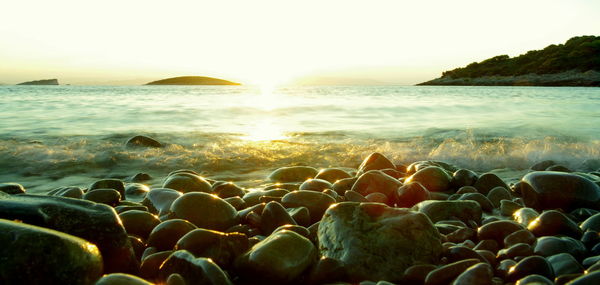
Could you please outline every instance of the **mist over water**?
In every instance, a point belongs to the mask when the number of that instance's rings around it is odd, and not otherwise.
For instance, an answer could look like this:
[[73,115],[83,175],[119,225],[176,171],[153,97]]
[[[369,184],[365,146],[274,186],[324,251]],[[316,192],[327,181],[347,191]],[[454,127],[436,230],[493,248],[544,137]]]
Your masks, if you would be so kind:
[[[383,153],[399,164],[428,159],[441,160],[482,172],[494,169],[523,170],[540,160],[552,159],[574,169],[600,167],[584,163],[585,159],[600,159],[600,88],[498,87],[436,87],[390,86],[291,87],[268,91],[242,86],[203,87],[180,86],[92,87],[60,86],[0,86],[0,182],[18,182],[37,191],[48,191],[53,185],[78,184],[104,177],[124,177],[143,171],[159,177],[175,169],[191,168],[217,179],[237,181],[247,187],[258,186],[270,171],[280,166],[296,165],[356,167],[367,154],[376,151]],[[123,144],[129,137],[140,134],[151,136],[168,145],[160,149],[126,149]]]

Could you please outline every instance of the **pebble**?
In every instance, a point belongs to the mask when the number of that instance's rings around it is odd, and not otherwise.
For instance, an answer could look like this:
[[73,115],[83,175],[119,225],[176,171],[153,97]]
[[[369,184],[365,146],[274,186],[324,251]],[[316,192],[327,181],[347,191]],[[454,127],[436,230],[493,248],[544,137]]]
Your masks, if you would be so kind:
[[546,259],[540,256],[535,255],[524,258],[520,261],[512,268],[509,271],[506,279],[513,282],[532,274],[538,274],[547,278],[550,280],[553,280],[555,276],[553,270],[551,266]]
[[171,210],[176,217],[182,219],[186,220],[201,228],[211,229],[220,231],[225,230],[233,225],[237,224],[237,211],[233,206],[217,196],[201,192],[189,192],[176,199],[171,206]]
[[282,205],[286,207],[286,208],[305,207],[309,210],[311,221],[312,224],[320,220],[324,213],[330,205],[331,205],[337,202],[330,196],[320,192],[301,190],[291,192],[282,197]]
[[382,193],[387,196],[389,201],[394,202],[396,199],[396,190],[403,184],[398,180],[380,171],[376,170],[371,170],[361,175],[352,186],[351,190],[356,192],[364,196],[373,193]]
[[485,212],[490,212],[492,211],[494,207],[490,200],[487,197],[480,193],[466,193],[461,195],[458,200],[470,200],[475,201],[480,205],[482,210]]
[[539,216],[538,212],[531,208],[520,208],[520,209],[514,212],[512,216],[514,221],[526,227]]
[[410,182],[406,183],[397,189],[396,193],[397,193],[396,203],[397,207],[404,207],[408,208],[412,207],[416,204],[426,200],[430,200],[430,193],[423,185],[418,182]]
[[82,198],[93,202],[105,204],[113,207],[117,205],[121,199],[119,192],[113,189],[96,189],[88,191],[84,194]]
[[546,258],[552,267],[555,274],[557,276],[576,273],[581,273],[585,270],[580,263],[571,255],[567,253],[558,253],[560,254],[553,255]]
[[474,172],[470,170],[466,169],[459,169],[453,173],[450,183],[450,187],[457,189],[462,188],[460,187],[470,186],[474,185],[478,178],[478,175]]
[[539,171],[526,174],[521,180],[520,190],[526,206],[539,210],[560,208],[566,211],[570,211],[582,207],[600,210],[600,187],[593,182],[576,174],[548,171]]
[[224,285],[233,285],[227,274],[216,264],[211,259],[202,257],[197,258],[187,251],[183,250],[179,250],[172,253],[159,268],[159,279],[164,282],[173,274],[179,274],[186,284]]
[[143,279],[133,275],[120,273],[111,273],[113,274],[108,274],[101,277],[94,285],[150,285],[154,284]]
[[561,253],[568,253],[575,257],[575,258],[579,260],[583,258],[586,254],[587,250],[581,241],[574,239],[570,237],[565,237],[546,236],[539,238],[534,248],[534,253],[542,256],[546,257]]
[[296,221],[292,218],[281,204],[277,202],[270,202],[265,205],[261,215],[261,219],[260,228],[263,234],[269,235],[277,228],[283,225],[296,225]]
[[3,192],[7,194],[23,194],[26,192],[25,188],[21,185],[17,183],[0,183],[0,192]]
[[464,222],[473,221],[480,221],[482,216],[482,211],[481,207],[477,202],[468,200],[454,201],[439,201],[427,200],[417,204],[411,209],[424,213],[430,218],[432,222],[437,222],[443,220],[447,220],[456,218]]
[[319,171],[317,175],[316,174],[315,179],[318,179],[327,181],[332,184],[340,180],[350,178],[352,177],[349,173],[341,169],[337,168],[327,168]]
[[383,154],[375,152],[376,153],[372,153],[364,159],[358,169],[358,176],[371,170],[395,169],[395,165],[386,157]]
[[598,213],[586,219],[580,226],[581,230],[584,231],[592,230],[593,231],[600,232],[600,213]]
[[125,197],[129,200],[134,200],[141,201],[146,195],[150,190],[151,189],[147,186],[143,184],[137,183],[130,183],[126,185],[125,190]]
[[244,196],[246,192],[240,187],[234,183],[230,182],[225,182],[221,183],[216,183],[212,185],[212,192],[219,197],[225,199],[225,198],[236,197],[242,197]]
[[355,191],[349,190],[344,193],[345,200],[351,202],[368,202],[368,201],[364,196],[357,192]]
[[160,222],[157,216],[145,211],[135,210],[130,210],[119,214],[120,219],[128,234],[137,236],[146,240],[152,231]]
[[127,140],[126,144],[126,147],[134,148],[139,147],[144,147],[159,148],[163,147],[163,144],[162,144],[158,141],[150,137],[141,135],[137,135]]
[[324,284],[340,280],[344,280],[346,277],[346,273],[344,265],[338,260],[331,258],[325,257],[321,257],[315,265],[311,268],[307,278],[307,283],[316,285],[319,284]]
[[296,279],[307,269],[317,261],[318,255],[317,250],[311,241],[295,232],[286,230],[276,232],[253,246],[250,250],[238,257],[235,263],[235,267],[238,273],[252,280],[262,280],[279,284],[288,283]]
[[196,257],[204,257],[209,258],[221,267],[224,268],[228,268],[236,258],[250,248],[248,239],[246,235],[237,232],[231,233],[226,233],[204,229],[194,229],[183,236],[178,240],[174,248],[175,251],[180,250],[186,250],[191,253]]
[[515,284],[516,285],[553,285],[555,284],[551,280],[544,276],[537,274],[532,274],[518,280]]
[[515,212],[522,208],[522,205],[519,204],[510,200],[501,200],[500,203],[500,213],[502,216],[506,216],[510,217],[514,215]]
[[103,272],[102,256],[95,245],[83,239],[53,230],[12,221],[0,219],[0,259],[1,263],[0,270],[0,283],[7,284],[47,284],[51,283],[62,284],[91,284],[100,277]]
[[478,240],[492,239],[496,240],[500,244],[504,244],[504,238],[510,234],[520,230],[525,229],[521,225],[513,221],[501,220],[502,221],[497,221],[489,223],[479,227],[478,232]]
[[310,226],[312,224],[311,222],[310,213],[307,207],[290,207],[290,208],[286,208],[286,210],[296,223],[297,224],[306,227]]
[[88,188],[88,192],[92,190],[99,189],[113,189],[117,191],[118,191],[121,196],[121,197],[125,197],[125,187],[124,183],[120,180],[116,179],[103,179],[93,182]]
[[212,187],[210,183],[203,178],[197,175],[189,173],[181,172],[173,175],[168,176],[162,186],[164,188],[173,189],[183,193],[193,192],[197,192],[212,193]]
[[445,265],[438,268],[428,273],[425,279],[424,285],[437,285],[448,284],[468,268],[481,262],[479,259],[467,259]]
[[405,183],[418,182],[422,184],[428,191],[433,192],[443,192],[448,190],[450,186],[451,177],[443,168],[434,166],[430,166],[419,170],[405,180]]
[[301,184],[299,188],[299,190],[309,190],[316,191],[320,192],[327,189],[331,189],[334,187],[333,186],[329,181],[315,178],[316,179],[308,179]]
[[577,239],[581,238],[583,233],[577,224],[561,212],[554,210],[545,211],[528,225],[528,230],[537,236],[541,236],[564,235],[572,237]]
[[588,273],[570,281],[567,285],[585,285],[600,284],[600,271],[596,271],[594,272]]
[[283,167],[279,168],[274,171],[268,176],[268,180],[276,183],[299,182],[303,182],[308,179],[314,178],[318,174],[318,170],[312,167],[304,166],[292,166],[290,167]]
[[59,187],[54,189],[50,191],[47,195],[51,196],[55,196],[71,198],[80,199],[83,197],[84,193],[83,189],[79,187],[73,186],[68,186],[64,187]]
[[502,187],[495,187],[488,192],[487,197],[493,205],[495,208],[499,208],[501,205],[501,201],[504,200],[510,200],[512,199],[512,195],[510,193],[506,188]]
[[512,246],[519,243],[524,243],[529,245],[533,245],[537,240],[534,234],[528,230],[526,229],[522,229],[524,230],[519,230],[512,233],[506,236],[503,241],[505,246],[508,247]]
[[493,189],[497,187],[502,187],[509,190],[509,186],[501,179],[495,174],[491,173],[484,173],[479,177],[474,185],[473,185],[481,194],[486,195]]
[[426,278],[429,273],[437,268],[435,265],[429,264],[418,264],[409,267],[404,271],[401,284],[423,284]]
[[154,281],[158,281],[158,273],[160,267],[163,263],[173,252],[171,249],[167,251],[162,251],[151,254],[142,259],[142,262],[140,268],[140,276],[148,280]]
[[171,211],[171,205],[175,200],[183,195],[181,192],[172,189],[162,188],[156,188],[148,192],[144,199],[141,203],[148,208],[150,212],[158,214],[160,216],[168,215]]
[[189,232],[197,228],[195,225],[185,220],[179,219],[173,219],[162,222],[153,229],[149,236],[147,243],[148,247],[156,247],[159,251],[172,250],[180,238]]
[[378,203],[367,203],[343,202],[329,208],[318,226],[318,238],[319,246],[322,256],[337,259],[344,263],[348,270],[349,278],[354,281],[365,280],[377,280],[400,281],[405,269],[416,263],[437,263],[442,252],[441,237],[431,222],[425,215],[402,208],[394,208]]
[[452,285],[474,284],[481,285],[492,285],[493,269],[489,264],[485,263],[479,263],[468,268],[455,279]]
[[332,186],[332,190],[333,190],[340,195],[344,195],[345,191],[351,190],[352,187],[358,178],[359,177],[353,177],[351,178],[347,178],[336,181]]

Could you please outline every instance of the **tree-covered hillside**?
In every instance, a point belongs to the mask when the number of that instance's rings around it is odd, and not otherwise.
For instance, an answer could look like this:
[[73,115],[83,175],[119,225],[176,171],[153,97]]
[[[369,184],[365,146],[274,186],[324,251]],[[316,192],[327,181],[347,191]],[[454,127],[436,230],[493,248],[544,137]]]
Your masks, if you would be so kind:
[[548,74],[559,73],[574,70],[585,72],[591,70],[600,71],[600,37],[596,36],[581,36],[569,39],[565,44],[551,45],[541,50],[536,50],[530,51],[525,54],[511,58],[507,55],[502,55],[491,58],[478,63],[476,62],[470,64],[465,67],[443,72],[442,78],[473,78],[485,76],[515,76],[529,74]]

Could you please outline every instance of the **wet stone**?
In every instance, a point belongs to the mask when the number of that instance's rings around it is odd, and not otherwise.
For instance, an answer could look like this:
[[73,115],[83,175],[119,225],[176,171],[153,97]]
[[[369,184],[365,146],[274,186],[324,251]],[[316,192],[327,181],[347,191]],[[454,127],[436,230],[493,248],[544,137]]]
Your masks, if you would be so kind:
[[531,172],[521,179],[520,189],[525,205],[532,208],[540,210],[561,208],[566,211],[570,211],[579,208],[583,208],[600,209],[600,187],[589,180],[578,175],[568,173],[547,171]]
[[425,279],[429,273],[437,268],[435,265],[429,264],[417,264],[419,265],[414,265],[406,269],[403,275],[402,280],[399,284],[423,284],[425,281]]
[[566,284],[570,285],[583,285],[600,284],[600,271],[596,271],[594,272],[588,273],[577,278]]
[[139,201],[143,199],[148,192],[151,191],[149,187],[143,184],[137,183],[129,183],[125,188],[125,197],[129,200],[135,200]]
[[305,207],[290,207],[292,208],[287,208],[286,210],[296,223],[296,224],[307,227],[311,225],[311,221],[309,209]]
[[476,188],[475,188],[471,186],[463,186],[457,190],[455,194],[461,194],[457,196],[459,197],[463,194],[470,193],[478,193]]
[[474,172],[470,170],[466,169],[460,169],[453,173],[452,178],[450,182],[450,187],[457,189],[458,189],[465,186],[470,186],[474,185],[478,178],[478,175]]
[[481,206],[477,202],[468,200],[454,201],[437,201],[430,200],[417,203],[412,209],[425,214],[430,218],[432,222],[437,222],[443,220],[447,220],[455,218],[467,223],[469,220],[480,221],[482,216]]
[[183,195],[175,200],[171,205],[171,210],[176,217],[189,221],[198,227],[222,231],[236,224],[237,224],[237,211],[234,207],[217,196],[201,192],[191,192]]
[[362,195],[355,191],[349,190],[344,193],[344,196],[346,200],[346,201],[353,202],[368,202],[368,200]]
[[553,255],[546,258],[552,267],[554,272],[556,276],[564,275],[567,274],[580,273],[584,271],[584,269],[580,263],[571,255],[567,253],[562,253]]
[[511,200],[512,197],[510,193],[506,188],[502,187],[495,187],[488,192],[487,197],[493,205],[495,208],[499,208],[501,205],[501,200]]
[[330,183],[334,183],[337,181],[344,179],[351,178],[352,176],[347,172],[341,169],[337,168],[327,168],[319,171],[317,175],[316,174],[315,179],[319,179],[328,181]]
[[502,221],[497,221],[486,224],[482,226],[478,229],[478,238],[481,240],[488,239],[492,239],[496,240],[499,244],[503,244],[505,237],[514,232],[524,229],[521,225],[513,221],[509,221],[501,220]]
[[518,262],[508,273],[507,280],[512,281],[516,281],[529,275],[534,274],[538,274],[547,278],[553,280],[555,276],[552,268],[545,258],[536,255],[527,257]]
[[93,182],[88,188],[88,192],[92,190],[99,189],[113,189],[117,191],[118,191],[121,196],[121,197],[125,197],[125,187],[124,183],[120,180],[116,179],[103,179]]
[[362,162],[358,169],[358,173],[359,175],[371,170],[393,169],[395,169],[395,165],[386,157],[382,154],[376,152],[371,154],[366,158]]
[[509,186],[501,179],[495,174],[491,173],[485,173],[479,177],[474,185],[473,185],[481,194],[486,195],[493,189],[497,187],[502,187],[509,190]]
[[168,176],[162,186],[163,188],[167,188],[176,190],[183,193],[194,192],[212,193],[212,187],[210,183],[203,178],[197,175],[188,173],[178,173],[173,175]]
[[445,265],[434,270],[430,272],[426,277],[424,284],[427,285],[437,285],[448,284],[468,268],[476,264],[480,263],[480,259],[467,259]]
[[487,197],[482,194],[478,193],[468,193],[461,195],[461,197],[457,200],[470,200],[475,201],[480,205],[482,210],[486,212],[490,212],[492,211],[494,207],[493,205]]
[[443,192],[448,190],[450,186],[451,177],[443,168],[434,166],[430,166],[419,170],[412,175],[406,179],[405,183],[418,182],[422,184],[428,191],[433,192]]
[[159,215],[159,216],[168,215],[171,211],[170,209],[172,202],[183,195],[181,192],[172,189],[160,188],[156,188],[147,193],[147,194],[142,202],[142,205],[147,206],[150,211]]
[[147,181],[152,180],[152,176],[146,173],[137,173],[127,178],[126,177],[126,181],[136,183],[142,183]]
[[513,245],[508,248],[500,250],[498,253],[498,259],[504,259],[508,258],[513,259],[520,256],[523,257],[533,255],[533,249],[530,244],[522,243],[518,243]]
[[294,225],[296,224],[295,220],[292,218],[281,204],[276,202],[268,202],[265,206],[262,212],[261,217],[261,221],[260,228],[263,234],[267,235],[271,234],[274,230],[280,226],[289,224]]
[[0,283],[7,284],[47,284],[51,283],[62,284],[92,284],[99,278],[103,271],[102,257],[97,247],[93,244],[83,239],[63,233],[45,228],[0,219],[0,259],[1,263],[0,270]]
[[522,229],[524,230],[519,230],[512,233],[508,235],[504,238],[504,245],[508,247],[512,246],[519,243],[524,243],[526,244],[533,245],[537,240],[533,233],[526,229]]
[[526,227],[539,216],[538,212],[531,208],[521,208],[514,212],[512,216],[514,221]]
[[323,257],[310,269],[307,279],[307,284],[324,284],[333,282],[345,279],[346,275],[345,269],[342,263],[335,259]]
[[168,220],[161,223],[155,227],[150,234],[147,243],[148,247],[156,247],[159,251],[169,250],[173,249],[178,240],[183,236],[189,232],[197,228],[196,226],[185,220],[179,219],[171,219],[173,220]]
[[471,284],[486,285],[492,285],[493,269],[489,264],[485,263],[479,263],[468,268],[456,278],[452,284],[455,285]]
[[404,270],[415,263],[437,263],[442,251],[441,236],[431,222],[425,215],[402,208],[393,208],[377,203],[366,203],[344,202],[329,208],[320,223],[318,230],[319,248],[323,256],[337,259],[344,263],[348,270],[349,278],[353,280],[380,280],[399,281]]
[[570,214],[576,221],[580,222],[584,221],[594,215],[600,213],[599,211],[591,209],[585,208],[580,208],[573,210]]
[[290,191],[285,189],[274,188],[276,189],[265,190],[261,190],[251,191],[245,194],[242,198],[245,202],[248,207],[253,206],[260,203],[260,197],[266,196],[277,197],[282,197],[291,192]]
[[154,284],[143,279],[133,275],[120,273],[113,273],[102,276],[94,285],[150,285]]
[[0,192],[3,192],[7,194],[23,194],[26,192],[25,188],[21,185],[17,183],[0,183]]
[[127,140],[126,144],[125,145],[130,148],[143,147],[159,148],[164,146],[160,143],[160,142],[150,137],[141,135],[137,135]]
[[516,285],[553,285],[555,284],[551,280],[544,276],[537,274],[533,274],[522,278],[518,280],[515,284]]
[[300,185],[299,190],[307,190],[318,191],[318,192],[322,191],[326,189],[332,189],[333,185],[329,182],[325,180],[319,179],[309,179],[305,181]]
[[51,196],[55,196],[71,198],[80,199],[83,197],[84,193],[83,189],[79,187],[72,186],[69,186],[65,187],[61,187],[54,189],[47,193],[47,195]]
[[510,217],[517,211],[523,206],[519,204],[510,200],[501,200],[500,203],[500,214],[504,216],[508,216]]
[[395,178],[376,170],[371,170],[361,175],[356,181],[350,190],[357,192],[362,195],[365,196],[372,193],[377,193],[377,192],[385,194],[388,198],[389,201],[395,201],[396,197],[396,190],[403,184]]
[[26,223],[55,230],[85,239],[95,244],[99,249],[103,257],[105,273],[117,272],[136,273],[139,266],[137,262],[127,234],[114,209],[106,205],[83,200],[51,196],[30,195],[26,194],[16,195],[10,195],[0,192],[0,219],[19,220]]
[[272,172],[268,177],[269,180],[273,182],[285,183],[290,182],[303,182],[308,179],[313,178],[318,174],[318,170],[312,167],[304,166],[292,166],[290,167],[282,167]]
[[187,251],[183,250],[179,250],[172,253],[164,262],[160,267],[159,272],[159,276],[160,280],[166,281],[171,274],[179,274],[184,279],[186,284],[226,285],[231,285],[233,284],[225,272],[216,264],[210,259],[202,257],[197,258]]
[[94,189],[96,190],[91,190],[85,193],[82,198],[93,202],[100,203],[108,205],[112,207],[116,206],[119,202],[121,198],[119,192],[113,189]]
[[120,219],[128,234],[137,236],[142,238],[147,239],[150,233],[159,223],[160,225],[160,220],[154,215],[150,213],[145,211],[135,210],[130,210],[123,213],[119,214]]
[[598,214],[596,214],[586,219],[580,226],[581,230],[586,231],[590,230],[598,232],[600,231],[600,213]]
[[245,234],[237,233],[226,233],[204,229],[196,229],[189,232],[180,238],[175,246],[174,250],[187,250],[195,256],[198,257],[205,257],[211,259],[222,268],[228,268],[233,262],[235,258],[249,249],[249,244],[247,236]]
[[531,232],[537,236],[541,236],[564,235],[579,239],[583,233],[576,223],[562,213],[558,211],[554,210],[548,210],[550,211],[545,211],[536,219],[529,224],[528,228]]
[[569,253],[574,257],[579,260],[586,255],[587,250],[581,241],[574,239],[570,237],[565,237],[546,236],[539,238],[534,248],[534,253],[542,256],[546,257],[561,253]]
[[404,207],[408,208],[412,207],[416,204],[426,200],[430,200],[430,194],[428,190],[424,186],[417,182],[413,182],[411,183],[407,183],[403,185],[397,189],[397,199],[396,203],[397,207]]
[[263,280],[267,282],[273,282],[281,284],[290,282],[296,279],[317,260],[318,255],[317,250],[311,241],[292,231],[284,230],[276,232],[253,246],[249,251],[237,258],[235,262],[235,267],[238,273],[250,280]]
[[235,184],[231,182],[226,182],[218,184],[216,183],[212,185],[212,189],[213,193],[223,199],[233,197],[243,197],[246,193],[242,188]]
[[319,221],[328,207],[337,202],[332,197],[323,193],[319,192],[302,190],[291,192],[282,197],[282,203],[286,208],[305,207],[309,210],[310,215],[311,219],[311,223]]
[[147,280],[154,281],[158,281],[158,273],[160,266],[173,252],[172,250],[157,252],[150,254],[144,258],[142,258],[142,262],[140,268],[140,276]]

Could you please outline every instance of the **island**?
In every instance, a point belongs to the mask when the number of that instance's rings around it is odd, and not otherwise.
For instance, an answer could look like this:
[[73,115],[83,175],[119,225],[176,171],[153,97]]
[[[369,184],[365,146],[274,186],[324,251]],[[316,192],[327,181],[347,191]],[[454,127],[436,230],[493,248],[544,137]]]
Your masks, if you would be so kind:
[[180,77],[176,77],[159,80],[148,83],[144,85],[240,85],[242,84],[230,81],[216,78],[199,76],[182,76]]
[[443,72],[441,77],[416,85],[458,85],[467,86],[471,85],[484,86],[583,86],[596,87],[600,86],[600,36],[582,36],[569,39],[565,44],[551,45],[541,50],[534,50],[512,58],[507,55],[499,55],[480,62],[475,62],[463,67]]
[[23,82],[16,85],[59,85],[59,83],[57,79],[45,79],[41,80],[31,81]]

